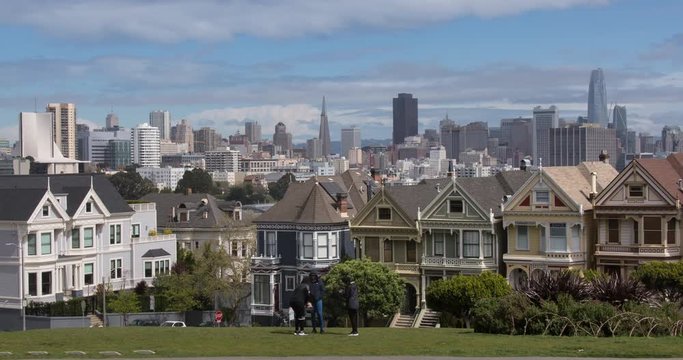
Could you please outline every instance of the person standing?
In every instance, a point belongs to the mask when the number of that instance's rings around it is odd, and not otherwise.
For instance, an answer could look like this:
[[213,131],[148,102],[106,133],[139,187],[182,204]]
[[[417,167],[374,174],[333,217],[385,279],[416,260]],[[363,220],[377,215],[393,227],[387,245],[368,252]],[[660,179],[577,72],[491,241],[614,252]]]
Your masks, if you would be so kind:
[[358,336],[358,314],[359,304],[358,291],[357,287],[355,283],[350,277],[347,276],[343,278],[346,285],[345,292],[346,303],[349,317],[351,322],[352,330],[349,336]]
[[[324,284],[323,282],[316,273],[310,273],[310,280],[311,284],[310,286],[312,301],[313,310],[312,313],[312,319],[313,333],[317,332],[316,328],[319,327],[321,335],[324,331],[323,303],[324,288]],[[318,326],[315,324],[319,324]]]
[[290,307],[294,310],[295,324],[295,331],[294,335],[303,336],[307,335],[304,331],[306,309],[310,304],[311,299],[310,294],[310,287],[308,278],[304,278],[300,284],[295,289],[292,297],[290,301]]

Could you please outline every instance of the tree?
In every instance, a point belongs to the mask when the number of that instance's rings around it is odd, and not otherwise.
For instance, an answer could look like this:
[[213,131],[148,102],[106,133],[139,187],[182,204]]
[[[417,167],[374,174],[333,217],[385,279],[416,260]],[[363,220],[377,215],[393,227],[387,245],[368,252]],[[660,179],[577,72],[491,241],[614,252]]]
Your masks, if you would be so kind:
[[217,189],[209,173],[199,168],[195,168],[189,172],[189,170],[185,171],[183,178],[178,181],[175,192],[178,193],[184,193],[188,189],[192,189],[192,192],[197,193],[206,193],[213,194],[217,193]]
[[114,312],[123,314],[124,326],[127,326],[128,322],[128,314],[138,312],[142,309],[141,308],[137,295],[132,291],[126,290],[122,290],[110,301],[109,308]]
[[185,273],[179,274],[172,273],[165,275],[157,276],[154,280],[155,290],[160,294],[166,298],[167,304],[166,310],[173,311],[183,312],[192,310],[198,308],[199,302],[195,299],[194,282],[194,278],[189,274]]
[[284,175],[275,183],[269,185],[268,191],[271,197],[276,201],[281,200],[284,196],[290,184],[295,181],[295,176],[289,172]]
[[490,272],[485,272],[479,275],[457,275],[448,279],[433,282],[427,289],[426,299],[429,307],[435,310],[452,314],[458,316],[465,321],[466,327],[469,327],[470,317],[471,312],[477,302],[482,299],[495,298],[507,295],[511,292],[511,288],[505,279],[501,275]]
[[341,294],[345,287],[343,280],[346,276],[355,281],[358,289],[360,307],[359,312],[366,325],[370,319],[385,318],[394,314],[398,311],[404,292],[404,283],[398,274],[390,270],[381,263],[373,262],[367,259],[351,260],[340,263],[332,267],[330,271],[324,278],[326,289],[326,303],[330,304],[331,309],[338,314],[344,307],[344,300]]
[[149,193],[156,192],[157,190],[154,184],[148,179],[142,178],[137,172],[131,171],[129,172],[119,172],[109,177],[110,182],[112,183],[122,197],[127,200],[136,200]]
[[245,183],[243,184],[230,187],[226,196],[224,200],[235,201],[239,201],[243,204],[247,204],[264,203],[272,202],[273,200],[267,192],[262,186],[255,186],[251,183]]
[[683,261],[670,263],[658,261],[651,261],[639,266],[632,276],[642,282],[648,289],[662,293],[667,299],[675,301],[679,299],[683,298]]

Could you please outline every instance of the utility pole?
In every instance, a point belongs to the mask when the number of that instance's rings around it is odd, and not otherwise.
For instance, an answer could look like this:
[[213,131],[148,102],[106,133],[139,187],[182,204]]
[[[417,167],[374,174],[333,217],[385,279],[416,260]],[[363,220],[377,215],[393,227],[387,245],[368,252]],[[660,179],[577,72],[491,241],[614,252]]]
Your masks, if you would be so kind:
[[103,300],[103,327],[106,327],[107,325],[106,310],[106,293],[107,289],[106,288],[105,278],[103,275],[102,280]]

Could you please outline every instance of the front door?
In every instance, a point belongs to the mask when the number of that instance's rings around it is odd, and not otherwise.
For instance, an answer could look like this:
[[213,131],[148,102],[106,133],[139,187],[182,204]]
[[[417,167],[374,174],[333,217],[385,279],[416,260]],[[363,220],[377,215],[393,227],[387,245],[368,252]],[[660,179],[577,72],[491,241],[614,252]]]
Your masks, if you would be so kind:
[[414,314],[417,304],[417,294],[416,290],[414,286],[408,283],[405,283],[404,298],[402,302],[401,311],[402,314]]

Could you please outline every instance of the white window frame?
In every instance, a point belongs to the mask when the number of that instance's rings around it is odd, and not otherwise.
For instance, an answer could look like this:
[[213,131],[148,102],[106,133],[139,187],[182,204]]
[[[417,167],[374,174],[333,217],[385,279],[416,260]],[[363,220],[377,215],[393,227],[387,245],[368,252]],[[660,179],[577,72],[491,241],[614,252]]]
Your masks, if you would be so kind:
[[[481,254],[480,251],[481,242],[482,240],[479,231],[475,231],[465,230],[463,233],[463,239],[462,237],[463,245],[463,258],[479,258]],[[466,242],[473,240],[467,236],[471,234],[476,235],[476,242],[471,244]],[[476,249],[475,254],[470,254],[470,249]]]
[[[270,279],[270,275],[266,274],[253,274],[253,300],[254,304],[259,305],[271,305],[271,296]],[[261,280],[265,279],[267,281],[257,281],[257,279]],[[264,287],[259,289],[258,286]],[[261,300],[261,302],[258,301]]]
[[[54,272],[50,270],[46,271],[40,271],[40,294],[43,295],[50,295],[54,293],[55,280],[54,273]],[[43,278],[45,274],[49,274],[50,281],[49,286],[50,287],[48,291],[44,291],[44,282]]]
[[134,238],[139,238],[140,236],[140,232],[141,224],[137,223],[131,225],[131,237]]
[[316,255],[318,259],[329,259],[329,233],[318,233],[316,237]]
[[[535,190],[534,193],[534,204],[543,205],[549,205],[550,203],[550,191],[548,190]],[[546,195],[542,196],[547,198],[545,200],[541,199],[539,199],[539,194],[544,194]]]
[[[516,226],[516,242],[515,246],[516,250],[523,250],[528,251],[529,249],[529,227],[524,225],[520,225]],[[524,239],[524,245],[526,246],[522,246],[522,241],[521,243],[520,239]],[[520,230],[524,229],[524,231]]]
[[110,259],[110,278],[113,279],[120,279],[123,277],[122,260],[121,258],[118,258],[114,259]]
[[49,217],[50,215],[50,206],[48,205],[43,205],[42,208],[42,217]]
[[296,282],[296,277],[294,276],[285,276],[285,291],[294,291]]
[[[143,264],[143,274],[145,278],[153,278],[154,276],[154,266],[153,261],[149,260],[145,260]],[[149,264],[149,276],[147,273],[147,267]]]
[[314,233],[302,233],[301,238],[301,255],[300,253],[302,259],[314,259],[315,251],[314,253],[315,246]]
[[[377,220],[380,221],[391,221],[393,216],[393,212],[391,207],[377,207]],[[389,217],[388,218],[384,218],[380,217],[380,210],[388,210]]]
[[266,231],[264,235],[264,257],[276,257],[277,253],[277,231]]
[[[40,255],[50,255],[54,252],[52,250],[53,248],[53,243],[52,245],[53,240],[53,236],[52,232],[41,232],[40,235]],[[44,252],[43,247],[45,245],[43,242],[43,236],[48,234],[49,238],[49,248],[48,252]],[[41,282],[42,284],[42,279]]]
[[[433,231],[432,234],[432,252],[433,256],[445,256],[445,232],[443,231]],[[441,244],[440,245],[440,253],[437,252],[437,243]]]
[[93,202],[90,200],[86,202],[85,207],[85,213],[92,213],[93,211]]
[[[463,200],[461,199],[449,199],[448,202],[448,213],[454,213],[461,214],[465,212],[465,204]],[[460,203],[461,209],[461,211],[453,211],[451,210],[452,204],[456,204],[454,203]]]
[[331,259],[335,259],[339,258],[338,249],[338,237],[339,237],[337,232],[332,232],[330,235],[329,241],[330,247],[329,254]]
[[[38,239],[39,238],[37,233],[32,233],[27,235],[27,251],[26,255],[29,256],[36,256],[39,254]],[[31,253],[31,247],[33,247],[33,253]],[[33,243],[32,245],[30,244]]]
[[[93,227],[84,227],[82,231],[83,231],[83,237],[82,235],[83,241],[83,248],[93,248],[95,244],[95,228]],[[92,232],[92,241],[90,245],[88,247],[86,244],[86,231],[88,230]]]
[[109,227],[109,244],[112,245],[118,245],[122,243],[122,229],[121,224],[110,224]]
[[[568,239],[567,234],[567,223],[550,223],[549,226],[548,247],[547,252],[566,252]],[[563,242],[564,246],[560,246]],[[562,231],[561,236],[559,231]],[[555,232],[555,234],[552,233]]]
[[[84,263],[83,266],[83,284],[86,285],[94,285],[95,281],[95,268],[94,263]],[[92,275],[92,279],[91,283],[87,283],[86,277],[87,275]],[[88,274],[87,269],[87,268],[89,264],[91,268],[91,272],[92,273]]]

